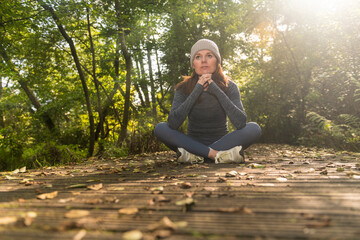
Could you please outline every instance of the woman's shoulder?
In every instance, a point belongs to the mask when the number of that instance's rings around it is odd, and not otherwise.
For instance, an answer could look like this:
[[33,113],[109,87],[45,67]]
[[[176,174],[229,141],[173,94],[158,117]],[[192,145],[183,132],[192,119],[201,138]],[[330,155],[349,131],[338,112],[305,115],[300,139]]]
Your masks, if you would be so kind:
[[228,88],[231,89],[238,89],[238,87],[236,83],[231,79],[228,78]]

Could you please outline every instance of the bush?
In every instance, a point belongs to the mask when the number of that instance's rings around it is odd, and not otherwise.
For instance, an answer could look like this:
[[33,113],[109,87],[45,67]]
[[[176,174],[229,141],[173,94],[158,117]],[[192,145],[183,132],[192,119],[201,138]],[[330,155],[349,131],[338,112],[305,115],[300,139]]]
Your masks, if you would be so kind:
[[28,168],[51,166],[61,164],[67,164],[73,162],[78,162],[86,156],[86,153],[73,145],[58,145],[54,142],[50,142],[42,143],[29,147],[25,149],[22,155],[22,160],[23,164]]

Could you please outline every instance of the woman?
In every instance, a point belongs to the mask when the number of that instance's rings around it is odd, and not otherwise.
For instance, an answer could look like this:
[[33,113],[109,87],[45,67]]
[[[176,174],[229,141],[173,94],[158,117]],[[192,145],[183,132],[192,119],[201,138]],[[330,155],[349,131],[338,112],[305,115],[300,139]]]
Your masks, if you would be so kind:
[[[237,163],[244,162],[243,150],[247,148],[259,138],[261,134],[261,130],[258,124],[254,123],[247,123],[247,118],[240,97],[240,93],[237,85],[223,74],[221,66],[221,57],[217,46],[213,41],[206,39],[201,39],[194,44],[191,50],[191,55],[190,62],[193,69],[191,76],[187,77],[175,87],[176,90],[170,113],[168,117],[168,123],[158,123],[154,131],[156,137],[171,149],[177,152],[178,162],[202,163],[206,158],[217,163]],[[177,130],[188,116],[188,123],[187,136]],[[236,128],[236,130],[228,134],[227,116]]]

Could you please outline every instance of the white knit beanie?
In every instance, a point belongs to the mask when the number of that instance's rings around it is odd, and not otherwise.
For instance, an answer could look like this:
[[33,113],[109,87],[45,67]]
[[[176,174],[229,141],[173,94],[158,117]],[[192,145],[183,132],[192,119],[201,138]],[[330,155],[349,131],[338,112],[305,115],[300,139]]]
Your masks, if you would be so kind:
[[217,59],[219,64],[221,63],[221,58],[220,53],[218,47],[215,42],[212,41],[208,39],[200,39],[192,46],[191,50],[191,54],[190,63],[192,67],[193,63],[194,57],[197,52],[201,50],[209,50],[215,55]]

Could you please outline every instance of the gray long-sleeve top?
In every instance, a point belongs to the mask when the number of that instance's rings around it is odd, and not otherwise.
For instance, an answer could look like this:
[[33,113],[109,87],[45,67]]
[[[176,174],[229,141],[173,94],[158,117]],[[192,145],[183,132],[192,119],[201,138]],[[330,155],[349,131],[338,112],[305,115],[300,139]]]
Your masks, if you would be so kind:
[[225,94],[214,81],[209,86],[207,91],[202,91],[205,89],[201,84],[197,83],[191,93],[187,95],[177,90],[175,94],[170,113],[168,117],[168,124],[173,129],[178,129],[188,116],[188,127],[187,134],[190,136],[206,145],[208,145],[216,141],[226,134],[228,133],[227,116],[228,116],[233,125],[238,129],[243,128],[246,124],[247,118],[241,101],[239,89],[233,81],[229,81],[228,89]]

